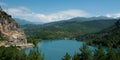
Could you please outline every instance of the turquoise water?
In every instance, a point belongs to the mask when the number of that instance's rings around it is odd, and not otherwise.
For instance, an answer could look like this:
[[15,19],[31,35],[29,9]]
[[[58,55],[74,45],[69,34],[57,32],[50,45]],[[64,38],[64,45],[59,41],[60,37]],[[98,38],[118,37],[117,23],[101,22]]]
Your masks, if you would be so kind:
[[[82,46],[84,43],[84,42],[73,40],[46,40],[44,41],[43,41],[39,43],[38,44],[37,46],[40,51],[44,54],[45,60],[62,60],[62,58],[66,53],[67,52],[72,56],[75,54],[73,53],[80,52],[79,50],[80,46],[81,48]],[[29,52],[31,48],[27,48],[26,51],[26,53],[30,53]],[[91,50],[95,48],[91,46],[90,46],[89,46]]]

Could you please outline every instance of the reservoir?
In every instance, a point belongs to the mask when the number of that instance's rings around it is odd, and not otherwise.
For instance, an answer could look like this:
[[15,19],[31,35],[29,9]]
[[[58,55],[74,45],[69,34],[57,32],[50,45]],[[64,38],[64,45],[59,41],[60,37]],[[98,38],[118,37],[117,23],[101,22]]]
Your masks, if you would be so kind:
[[[39,51],[41,51],[44,55],[45,60],[62,60],[63,57],[66,53],[67,51],[72,57],[75,53],[79,52],[80,54],[80,52],[79,48],[82,47],[83,43],[84,45],[84,42],[73,40],[43,40],[43,41],[38,43],[37,48],[38,46]],[[29,53],[30,49],[36,49],[34,48],[27,48],[26,51],[26,53]],[[94,47],[93,46],[89,46],[90,49],[94,49]]]

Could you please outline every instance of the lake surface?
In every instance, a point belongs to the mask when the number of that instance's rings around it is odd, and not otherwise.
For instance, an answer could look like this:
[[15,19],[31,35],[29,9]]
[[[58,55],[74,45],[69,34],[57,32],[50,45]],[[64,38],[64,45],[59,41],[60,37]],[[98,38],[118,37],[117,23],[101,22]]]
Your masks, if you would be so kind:
[[[38,44],[37,46],[40,51],[44,54],[45,60],[62,60],[63,57],[66,53],[67,52],[72,56],[73,56],[75,52],[80,52],[79,48],[83,46],[82,45],[84,44],[84,42],[73,40],[47,40],[43,41],[39,43]],[[31,48],[27,48],[26,51],[26,53],[30,53],[29,52]],[[90,49],[94,49],[94,47],[90,46],[89,45]]]

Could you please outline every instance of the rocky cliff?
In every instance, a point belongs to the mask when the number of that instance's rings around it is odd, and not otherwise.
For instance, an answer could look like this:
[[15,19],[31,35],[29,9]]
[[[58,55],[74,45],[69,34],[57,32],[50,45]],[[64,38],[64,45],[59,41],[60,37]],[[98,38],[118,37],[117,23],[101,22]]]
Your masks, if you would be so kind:
[[23,44],[27,44],[27,40],[25,35],[24,32],[20,27],[11,16],[12,15],[9,15],[1,9],[0,10],[0,32],[4,38],[5,37],[7,40],[5,41],[7,41],[6,45],[18,45],[18,46]]

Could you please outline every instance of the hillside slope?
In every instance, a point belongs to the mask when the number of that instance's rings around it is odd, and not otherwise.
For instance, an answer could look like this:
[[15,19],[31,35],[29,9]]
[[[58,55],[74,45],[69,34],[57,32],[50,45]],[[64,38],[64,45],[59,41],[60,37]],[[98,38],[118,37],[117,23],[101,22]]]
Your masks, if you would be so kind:
[[22,26],[22,27],[27,35],[27,36],[32,37],[36,39],[36,38],[38,39],[40,38],[45,40],[48,39],[74,39],[75,37],[84,35],[89,33],[93,33],[101,31],[101,30],[106,28],[114,24],[115,21],[116,23],[116,19],[107,19],[99,20],[85,21],[78,21],[78,17],[77,20],[77,21],[72,19],[72,21],[70,20],[55,22],[49,23],[42,25],[26,25]]
[[98,45],[96,44],[101,44],[105,46],[109,44],[108,43],[114,44],[113,45],[113,47],[118,47],[116,46],[120,45],[120,18],[114,25],[101,31],[97,33],[91,34],[87,34],[89,35],[84,36],[84,39],[90,43],[91,44]]
[[23,19],[15,18],[14,19],[17,23],[21,25],[30,24],[35,24],[31,22]]

